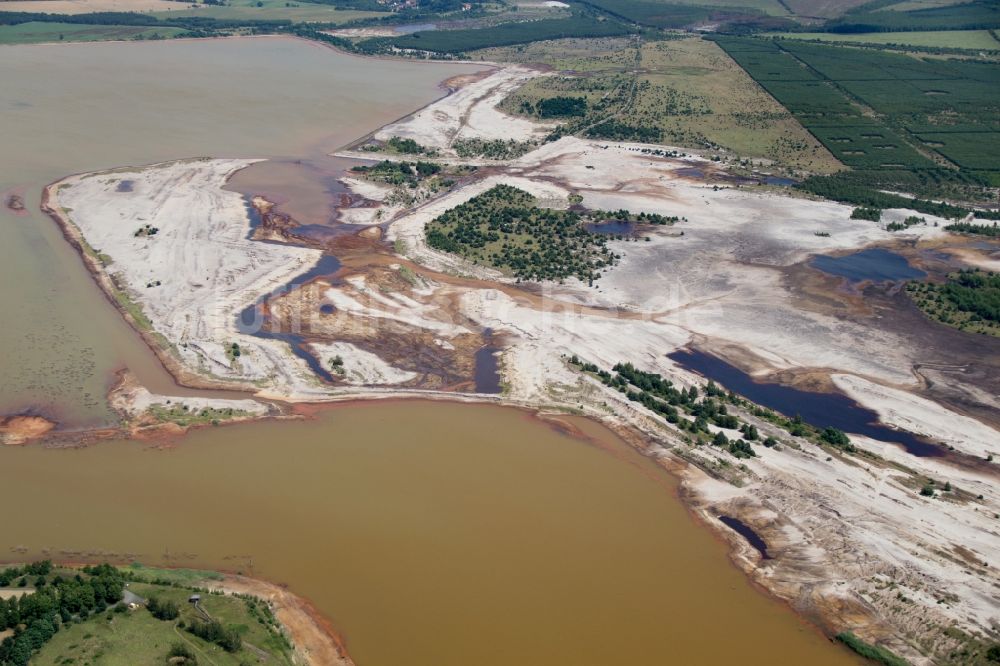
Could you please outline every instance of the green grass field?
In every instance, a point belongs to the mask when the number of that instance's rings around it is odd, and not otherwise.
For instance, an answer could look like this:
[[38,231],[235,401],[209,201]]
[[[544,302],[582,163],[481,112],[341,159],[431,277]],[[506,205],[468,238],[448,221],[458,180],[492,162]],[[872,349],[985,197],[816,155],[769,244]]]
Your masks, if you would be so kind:
[[56,23],[29,22],[17,25],[0,25],[0,44],[28,44],[66,41],[71,42],[166,38],[174,37],[184,32],[182,28],[165,27],[149,28],[135,26],[91,25]]
[[904,0],[904,1],[884,7],[882,11],[908,11],[926,9],[949,6],[959,4],[963,4],[967,0]]
[[242,638],[243,646],[238,652],[230,653],[193,635],[179,626],[179,622],[189,624],[202,618],[188,601],[191,590],[177,587],[132,582],[127,589],[144,598],[156,597],[161,601],[174,601],[180,608],[180,617],[173,621],[157,620],[144,607],[120,613],[110,610],[96,614],[85,621],[72,624],[59,631],[30,661],[33,666],[58,666],[92,664],[108,666],[131,666],[137,664],[163,664],[172,645],[182,643],[196,655],[200,663],[221,666],[236,666],[247,663],[257,663],[266,652],[266,664],[292,664],[290,650],[282,637],[267,625],[269,621],[258,603],[249,603],[242,598],[202,593],[201,606],[210,616],[226,626],[234,627]]
[[777,0],[670,0],[662,4],[687,5],[715,8],[720,8],[718,7],[758,10],[766,14],[774,16],[789,16],[789,11]]
[[1000,44],[988,30],[968,30],[966,31],[941,31],[844,34],[815,32],[791,33],[775,33],[765,36],[776,36],[785,39],[810,40],[818,40],[826,42],[838,42],[911,46],[920,47],[955,48],[982,50],[1000,50]]
[[245,0],[229,0],[228,6],[217,6],[199,5],[195,8],[188,8],[187,4],[177,3],[178,9],[152,14],[160,18],[172,18],[192,16],[231,20],[281,20],[286,19],[296,22],[344,23],[356,19],[384,16],[388,13],[337,9],[331,5],[317,4],[307,2],[278,0],[258,0]]

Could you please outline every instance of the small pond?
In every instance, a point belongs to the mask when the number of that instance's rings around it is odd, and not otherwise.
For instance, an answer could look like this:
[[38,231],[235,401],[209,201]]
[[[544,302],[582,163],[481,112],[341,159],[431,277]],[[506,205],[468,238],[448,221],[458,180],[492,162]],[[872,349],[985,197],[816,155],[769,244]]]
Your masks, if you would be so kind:
[[636,233],[637,225],[631,222],[616,220],[602,222],[585,224],[585,229],[590,232],[603,235],[618,236],[632,236]]
[[873,248],[838,257],[823,255],[816,256],[809,262],[812,267],[832,275],[843,277],[852,282],[874,281],[879,282],[919,279],[925,277],[926,273],[911,266],[904,257],[888,250]]

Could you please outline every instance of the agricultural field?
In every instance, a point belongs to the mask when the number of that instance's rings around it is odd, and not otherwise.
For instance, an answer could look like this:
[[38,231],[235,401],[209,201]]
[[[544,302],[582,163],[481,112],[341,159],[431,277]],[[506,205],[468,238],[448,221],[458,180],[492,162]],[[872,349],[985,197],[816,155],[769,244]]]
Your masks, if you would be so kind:
[[294,1],[278,0],[227,0],[227,5],[188,5],[184,3],[174,3],[177,8],[155,14],[158,18],[203,17],[224,20],[290,20],[294,22],[318,22],[339,24],[359,19],[374,18],[390,15],[386,12],[362,11],[350,9],[337,9],[334,5],[312,3],[299,0]]
[[866,123],[857,125],[838,124],[833,126],[806,124],[810,131],[844,162],[858,168],[911,168],[915,167],[930,168],[935,166],[933,162],[916,151],[899,136],[884,126],[874,123]]
[[952,31],[939,31],[878,32],[872,33],[837,33],[825,32],[771,33],[764,36],[786,39],[840,43],[907,46],[937,48],[983,50],[1000,50],[1000,43],[989,30],[966,30]]
[[676,5],[687,5],[716,8],[723,7],[729,9],[752,10],[774,16],[785,16],[789,15],[789,10],[784,7],[782,2],[778,0],[719,0],[714,2],[711,0],[670,0],[669,4]]
[[655,0],[578,0],[582,4],[632,23],[659,29],[689,29],[701,26],[740,25],[778,29],[796,25],[786,17],[790,14],[779,2],[768,0],[736,0],[732,2],[706,2],[695,0],[682,0],[678,2],[666,2]]
[[741,158],[769,159],[789,168],[828,174],[840,167],[836,160],[798,121],[759,86],[713,42],[693,37],[658,41],[593,43],[589,45],[577,42],[531,45],[518,51],[490,51],[486,57],[548,64],[566,74],[533,79],[505,101],[501,108],[512,114],[538,115],[536,109],[542,100],[569,97],[587,101],[583,118],[569,117],[564,131],[600,138],[612,138],[616,134],[626,139],[653,141],[681,147],[713,150],[724,149]]
[[908,11],[937,8],[960,4],[965,4],[968,0],[903,0],[903,1],[888,5],[882,8],[883,11]]
[[106,25],[96,25],[57,23],[27,22],[16,25],[0,25],[0,44],[21,44],[44,43],[64,41],[69,42],[171,38],[184,34],[186,30],[175,27],[157,27]]
[[643,25],[659,28],[676,29],[707,21],[712,17],[713,13],[712,9],[692,4],[683,5],[679,4],[669,4],[652,0],[585,0],[585,4],[626,20]]
[[983,149],[996,143],[1000,129],[1000,64],[980,61],[931,59],[867,49],[821,45],[802,41],[719,38],[718,43],[773,95],[802,121],[831,152],[847,165],[864,169],[893,168],[923,168],[952,164],[990,181],[992,172],[1000,171],[1000,152]]
[[975,0],[961,4],[940,5],[924,8],[900,11],[875,10],[851,12],[825,26],[827,31],[846,33],[866,33],[884,31],[978,30],[1000,28],[1000,5],[990,0]]
[[945,133],[922,133],[916,137],[964,169],[973,170],[995,170],[1000,169],[1000,132],[947,132]]
[[[443,53],[461,53],[484,48],[521,44],[545,40],[575,37],[602,37],[622,35],[632,32],[632,28],[613,20],[605,20],[581,15],[569,18],[510,23],[506,23],[493,27],[478,29],[440,30],[414,33],[390,40],[391,45],[403,49],[415,49]],[[381,40],[375,39],[368,42],[372,47]],[[361,42],[360,47],[365,48],[366,42]]]
[[41,12],[55,14],[73,15],[98,12],[142,12],[167,11],[181,6],[173,0],[2,0],[1,8],[7,12],[27,12],[34,13]]
[[784,0],[783,4],[787,6],[796,16],[804,18],[820,18],[825,19],[837,17],[849,11],[868,4],[871,0]]

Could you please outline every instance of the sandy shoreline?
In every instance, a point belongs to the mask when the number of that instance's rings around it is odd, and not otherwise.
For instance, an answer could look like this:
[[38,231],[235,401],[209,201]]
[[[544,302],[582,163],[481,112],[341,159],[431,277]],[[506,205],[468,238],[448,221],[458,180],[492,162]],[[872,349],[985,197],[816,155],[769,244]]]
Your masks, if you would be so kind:
[[[994,536],[983,536],[989,520],[963,505],[939,510],[911,497],[910,476],[887,467],[790,447],[764,452],[736,477],[718,467],[725,454],[688,447],[665,423],[567,368],[560,355],[572,352],[605,366],[628,359],[686,385],[701,385],[699,378],[662,357],[663,351],[683,347],[699,336],[747,348],[773,372],[811,366],[839,370],[839,382],[890,422],[915,429],[922,413],[913,411],[913,378],[898,338],[817,312],[797,312],[777,271],[817,252],[846,251],[885,241],[891,236],[869,223],[851,221],[846,206],[722,188],[680,175],[686,166],[710,166],[695,155],[685,160],[651,159],[639,145],[563,139],[501,166],[507,171],[396,214],[389,225],[389,240],[401,240],[413,265],[427,267],[421,283],[379,290],[366,283],[377,275],[369,268],[339,285],[319,285],[321,294],[299,302],[295,293],[279,297],[272,308],[278,317],[317,302],[332,302],[351,319],[397,328],[400,335],[422,335],[442,349],[481,326],[510,332],[517,339],[503,355],[508,392],[497,397],[419,387],[317,387],[294,378],[264,386],[237,372],[223,381],[198,372],[175,355],[182,338],[166,338],[154,327],[143,327],[117,294],[124,289],[89,248],[83,233],[54,199],[65,179],[46,188],[42,206],[80,255],[107,297],[140,334],[178,383],[196,388],[239,388],[264,398],[304,405],[247,419],[308,414],[310,403],[334,404],[358,400],[411,398],[487,402],[526,408],[539,415],[548,411],[579,412],[608,426],[681,480],[681,499],[696,518],[730,546],[733,561],[761,588],[787,603],[830,634],[846,628],[920,662],[922,658],[906,637],[915,618],[925,612],[936,621],[959,621],[981,632],[998,610],[974,593],[974,585],[996,583],[996,574],[985,570],[969,581],[945,558],[914,557],[930,541],[975,543],[984,555],[998,545]],[[437,214],[500,180],[555,198],[582,191],[588,206],[645,209],[690,216],[683,243],[674,234],[652,233],[650,242],[620,245],[628,259],[593,291],[573,283],[545,290],[537,300],[520,298],[512,285],[484,287],[482,278],[506,280],[431,250],[422,242],[424,224]],[[501,71],[469,83],[480,92],[448,96],[364,137],[408,136],[439,148],[448,160],[452,139],[496,118],[496,92],[506,90],[513,74]],[[997,505],[996,493],[977,475],[902,457],[879,442],[858,442],[960,487],[983,488],[988,508]],[[891,602],[868,589],[868,578],[889,575],[903,588],[910,584],[921,604],[902,617],[890,613]],[[740,519],[764,537],[776,558],[764,564],[747,541],[716,520],[720,512]],[[924,426],[942,439],[964,445],[970,430],[956,431],[949,410],[943,408]],[[939,609],[914,588],[923,577],[932,590],[962,589],[960,610]],[[653,264],[667,265],[691,281],[671,284],[657,268],[650,288],[644,288]],[[348,323],[319,323],[315,334],[339,341]],[[512,137],[531,139],[519,120],[505,125]],[[413,371],[383,360],[379,376]],[[831,239],[813,233],[821,222],[837,231]],[[940,237],[943,230],[919,229],[915,239]],[[775,311],[772,328],[761,331],[760,317]],[[190,191],[200,197],[213,188],[195,182]],[[154,165],[148,178],[154,179],[171,165]],[[652,292],[668,283],[677,289],[664,296]],[[112,201],[111,195],[95,191],[93,202]],[[597,315],[599,308],[614,308],[622,316]],[[991,430],[984,425],[975,438],[984,442]],[[251,246],[254,256],[275,250]],[[116,248],[101,244],[117,263]],[[247,299],[227,302],[227,313]],[[889,360],[870,355],[881,347]],[[179,166],[171,178],[188,178]],[[810,227],[786,223],[809,219]],[[873,552],[844,553],[845,547]],[[280,358],[302,365],[285,352]],[[241,231],[245,220],[230,220]]]

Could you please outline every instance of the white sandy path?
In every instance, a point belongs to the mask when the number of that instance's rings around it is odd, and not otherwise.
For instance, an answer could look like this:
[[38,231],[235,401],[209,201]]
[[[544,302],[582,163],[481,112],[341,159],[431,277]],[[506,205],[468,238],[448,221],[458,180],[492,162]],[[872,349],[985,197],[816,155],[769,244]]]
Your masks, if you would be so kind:
[[542,73],[524,67],[510,66],[499,70],[480,80],[470,83],[452,94],[428,106],[402,121],[385,126],[373,135],[376,139],[384,141],[396,136],[413,139],[422,145],[442,150],[448,149],[456,139],[467,138],[531,140],[539,139],[547,133],[549,126],[510,116],[498,110],[495,106],[524,83]]
[[880,421],[918,434],[922,434],[951,446],[960,451],[979,457],[990,455],[1000,458],[1000,432],[976,420],[956,413],[930,400],[899,390],[877,384],[856,376],[835,374],[830,377],[838,387],[856,401],[878,413]]
[[[236,322],[239,313],[261,296],[281,287],[316,264],[321,253],[313,249],[247,240],[249,221],[242,196],[221,188],[230,174],[255,160],[200,159],[161,164],[134,170],[122,170],[67,178],[58,188],[54,204],[63,207],[90,245],[113,259],[107,271],[127,286],[155,329],[174,345],[183,363],[193,370],[225,379],[262,381],[266,385],[305,388],[314,386],[314,379],[304,362],[294,357],[285,343],[260,339],[238,332]],[[243,352],[235,362],[227,357],[226,350],[235,341]],[[135,233],[147,224],[160,230],[154,235],[135,237]],[[131,191],[118,191],[121,181],[131,181]],[[160,286],[144,287],[159,280]]]
[[355,385],[383,385],[398,384],[414,379],[418,374],[396,368],[383,360],[375,354],[364,350],[352,344],[344,342],[335,342],[331,343],[313,343],[309,345],[326,366],[329,359],[339,356],[343,360],[344,378],[348,383]]

